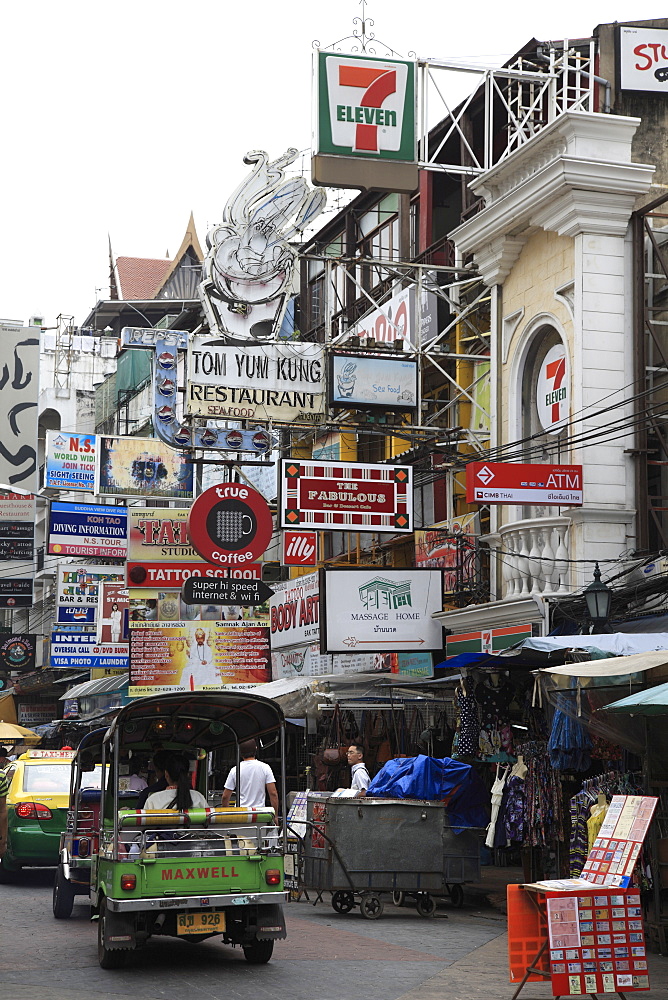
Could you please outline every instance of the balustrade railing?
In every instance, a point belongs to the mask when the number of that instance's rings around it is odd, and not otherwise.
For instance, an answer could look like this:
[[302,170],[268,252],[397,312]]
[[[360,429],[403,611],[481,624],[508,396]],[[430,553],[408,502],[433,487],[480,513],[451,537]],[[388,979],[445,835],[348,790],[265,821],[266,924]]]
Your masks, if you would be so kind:
[[489,537],[490,548],[494,552],[501,567],[502,587],[502,599],[507,600],[539,594],[543,596],[569,593],[570,587],[569,536],[570,518],[556,516],[514,522],[500,527],[495,535]]

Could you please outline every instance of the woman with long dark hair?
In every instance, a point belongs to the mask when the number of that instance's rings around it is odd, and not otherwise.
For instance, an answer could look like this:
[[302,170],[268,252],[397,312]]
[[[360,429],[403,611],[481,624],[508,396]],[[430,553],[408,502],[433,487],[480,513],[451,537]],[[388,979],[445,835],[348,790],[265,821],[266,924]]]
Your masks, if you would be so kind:
[[207,801],[200,792],[191,788],[189,765],[185,758],[174,752],[167,752],[163,760],[165,777],[167,784],[166,789],[152,793],[147,799],[144,808],[148,810],[155,809],[173,809],[181,811],[196,807],[207,807]]

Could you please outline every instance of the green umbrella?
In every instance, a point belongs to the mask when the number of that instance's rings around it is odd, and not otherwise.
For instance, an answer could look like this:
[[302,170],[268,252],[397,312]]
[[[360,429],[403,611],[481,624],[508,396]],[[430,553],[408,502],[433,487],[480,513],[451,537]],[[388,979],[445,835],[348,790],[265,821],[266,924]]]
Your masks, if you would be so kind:
[[648,716],[668,715],[668,682],[636,693],[604,706],[604,710],[615,713]]

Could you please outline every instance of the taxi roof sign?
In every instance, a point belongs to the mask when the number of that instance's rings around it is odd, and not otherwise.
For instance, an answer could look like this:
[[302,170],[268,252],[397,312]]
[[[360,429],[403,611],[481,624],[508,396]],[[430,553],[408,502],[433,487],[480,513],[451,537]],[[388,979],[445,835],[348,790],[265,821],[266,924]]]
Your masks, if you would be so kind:
[[72,759],[75,755],[75,751],[70,749],[66,750],[63,749],[59,750],[28,750],[18,759],[22,760],[55,759]]

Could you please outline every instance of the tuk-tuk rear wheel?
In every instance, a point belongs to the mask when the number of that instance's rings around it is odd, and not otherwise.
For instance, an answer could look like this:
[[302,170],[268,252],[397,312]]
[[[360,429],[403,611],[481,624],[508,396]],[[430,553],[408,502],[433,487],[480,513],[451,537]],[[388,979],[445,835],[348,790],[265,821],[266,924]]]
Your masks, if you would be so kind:
[[243,950],[246,961],[250,964],[266,964],[271,959],[274,946],[274,940],[260,940],[256,938],[251,942],[243,946]]
[[103,897],[100,903],[98,926],[98,959],[100,967],[104,969],[116,969],[125,966],[128,950],[110,950],[105,947],[106,901]]
[[55,874],[53,890],[53,914],[56,919],[66,919],[70,917],[72,913],[75,897],[75,893],[72,886],[65,877],[62,866],[63,865],[59,865]]

